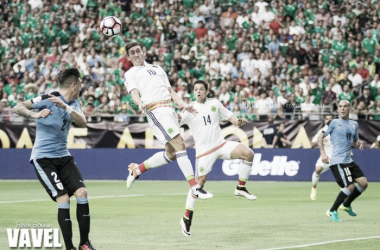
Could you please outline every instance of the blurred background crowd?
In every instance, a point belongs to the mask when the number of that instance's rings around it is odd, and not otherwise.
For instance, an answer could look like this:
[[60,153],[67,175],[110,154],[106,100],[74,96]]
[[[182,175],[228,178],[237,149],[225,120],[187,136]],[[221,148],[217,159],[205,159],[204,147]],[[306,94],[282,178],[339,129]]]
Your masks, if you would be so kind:
[[[127,122],[145,121],[123,85],[123,75],[132,66],[125,55],[124,47],[127,42],[136,41],[144,45],[147,55],[147,62],[160,65],[167,73],[172,86],[185,101],[195,100],[192,91],[194,82],[198,79],[206,80],[210,86],[209,96],[218,99],[238,116],[253,120],[264,121],[270,116],[277,120],[294,119],[319,120],[324,113],[336,112],[337,100],[348,100],[352,105],[351,119],[367,119],[380,120],[380,44],[380,0],[357,0],[287,0],[277,1],[255,0],[91,0],[49,1],[45,0],[13,1],[0,1],[0,113],[3,121],[19,121],[23,119],[14,115],[11,109],[17,103],[60,88],[55,76],[66,67],[78,67],[83,77],[83,84],[80,99],[84,112],[89,121],[109,120]],[[100,33],[99,23],[106,16],[116,16],[122,21],[122,33],[109,39]]]

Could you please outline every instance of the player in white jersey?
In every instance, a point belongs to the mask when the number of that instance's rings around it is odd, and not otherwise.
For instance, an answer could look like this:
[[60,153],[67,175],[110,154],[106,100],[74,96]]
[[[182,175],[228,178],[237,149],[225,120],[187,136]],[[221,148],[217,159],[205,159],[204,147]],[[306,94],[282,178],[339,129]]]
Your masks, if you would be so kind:
[[145,62],[145,58],[146,54],[141,44],[136,42],[131,42],[124,47],[128,58],[134,66],[130,70],[125,73],[125,80],[124,84],[130,94],[135,104],[139,105],[139,110],[146,113],[150,125],[156,138],[165,145],[165,151],[157,153],[139,165],[135,163],[131,163],[128,170],[129,172],[126,183],[127,189],[131,188],[132,183],[144,172],[151,168],[159,167],[168,163],[176,159],[179,166],[190,186],[192,191],[192,195],[196,198],[205,199],[211,198],[213,195],[203,190],[194,177],[193,169],[190,161],[188,158],[185,146],[184,141],[180,134],[178,121],[174,108],[174,103],[179,107],[183,108],[191,113],[195,112],[192,106],[182,101],[171,87],[166,73],[159,65],[152,65]]
[[[310,196],[311,200],[316,200],[317,198],[317,185],[319,181],[320,175],[328,170],[329,170],[329,164],[323,163],[321,157],[319,157],[317,161],[315,166],[315,170],[312,175],[312,187]],[[328,127],[328,122],[333,119],[333,115],[328,113],[325,117],[324,122],[324,127],[319,130],[315,135],[312,140],[312,146],[317,145],[317,141],[319,136],[323,131],[327,131]],[[332,145],[329,134],[328,136],[324,137],[323,142],[326,154],[329,156],[330,159],[332,152]]]
[[[247,191],[245,186],[251,171],[254,154],[252,150],[243,144],[236,142],[224,140],[219,123],[221,117],[229,121],[236,126],[241,126],[247,123],[246,119],[242,118],[237,118],[232,112],[227,109],[216,99],[207,99],[208,86],[206,82],[199,80],[194,83],[194,95],[196,99],[193,106],[198,111],[195,115],[185,110],[178,114],[178,118],[180,121],[180,125],[187,124],[192,132],[194,138],[196,150],[196,177],[199,185],[203,186],[206,181],[208,173],[210,172],[214,163],[218,159],[241,159],[238,175],[239,174],[238,184],[235,190],[235,196],[239,197],[243,196],[249,200],[255,200],[257,197]],[[184,217],[180,221],[182,229],[182,233],[187,237],[191,237],[190,228],[196,199],[193,198],[190,189],[187,198]]]

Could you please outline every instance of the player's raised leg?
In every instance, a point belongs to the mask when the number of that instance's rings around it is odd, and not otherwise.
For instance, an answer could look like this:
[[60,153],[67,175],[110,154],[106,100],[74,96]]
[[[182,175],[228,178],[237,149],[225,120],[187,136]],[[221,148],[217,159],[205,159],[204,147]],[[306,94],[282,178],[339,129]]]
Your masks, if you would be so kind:
[[[150,169],[158,168],[159,167],[171,162],[176,159],[176,155],[172,153],[167,149],[166,151],[162,151],[155,154],[140,164],[132,163],[128,166],[128,169],[129,173],[126,182],[126,186],[129,190],[130,189],[133,183],[139,176],[140,175]],[[169,144],[168,144],[164,147],[168,148]]]
[[198,185],[194,177],[194,173],[192,165],[187,155],[187,152],[182,138],[178,133],[173,139],[168,142],[165,146],[166,151],[157,153],[143,163],[139,165],[134,163],[130,164],[129,169],[129,174],[127,180],[127,188],[130,188],[134,180],[140,175],[149,169],[156,168],[166,164],[176,159],[180,169],[188,182],[193,192],[194,197],[202,199],[208,199],[214,196],[210,193],[209,193],[202,189],[200,185]]
[[[248,180],[252,167],[253,160],[254,156],[254,152],[246,146],[240,143],[232,150],[230,154],[230,158],[233,159],[240,159],[242,160],[239,166],[239,170],[238,173],[239,175],[238,184],[235,190],[235,196],[238,197],[244,197],[248,199],[249,200],[256,200],[257,198],[256,196],[250,193],[249,192],[246,187],[246,184]],[[237,142],[227,142],[225,146],[225,147],[229,147],[229,144],[233,145]]]
[[188,157],[183,139],[180,135],[177,135],[174,139],[169,142],[170,145],[175,152],[178,165],[189,184],[191,188],[193,196],[196,198],[204,199],[208,199],[213,197],[213,195],[203,190],[201,185],[199,185],[194,177],[194,173],[193,168],[191,162]]

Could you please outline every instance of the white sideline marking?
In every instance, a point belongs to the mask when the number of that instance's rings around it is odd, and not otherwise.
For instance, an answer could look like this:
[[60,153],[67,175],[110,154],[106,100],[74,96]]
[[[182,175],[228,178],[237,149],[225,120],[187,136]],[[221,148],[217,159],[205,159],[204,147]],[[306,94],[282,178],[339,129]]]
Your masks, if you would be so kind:
[[369,237],[358,238],[350,239],[346,239],[338,240],[328,241],[316,243],[301,245],[295,246],[283,247],[275,248],[259,249],[262,250],[272,250],[289,249],[296,248],[307,247],[321,245],[329,244],[334,243],[342,242],[353,241],[360,240],[373,239],[380,238],[380,236],[373,236]]
[[[132,195],[116,195],[98,196],[89,196],[89,200],[94,199],[114,198],[135,197],[148,196],[150,195],[142,194],[134,194]],[[22,203],[34,202],[38,202],[51,201],[51,199],[37,199],[33,200],[26,200],[8,201],[0,201],[0,204]],[[156,196],[174,196],[187,195],[187,193],[175,193],[173,194],[163,194],[153,195]],[[75,201],[75,198],[71,198],[74,199]]]

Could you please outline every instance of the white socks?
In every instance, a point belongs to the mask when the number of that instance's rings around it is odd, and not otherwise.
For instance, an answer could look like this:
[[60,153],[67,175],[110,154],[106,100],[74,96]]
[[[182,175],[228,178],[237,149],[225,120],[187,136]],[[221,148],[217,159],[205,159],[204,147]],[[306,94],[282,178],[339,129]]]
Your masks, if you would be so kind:
[[319,174],[316,174],[315,170],[312,175],[312,184],[315,188],[317,186],[320,176]]

